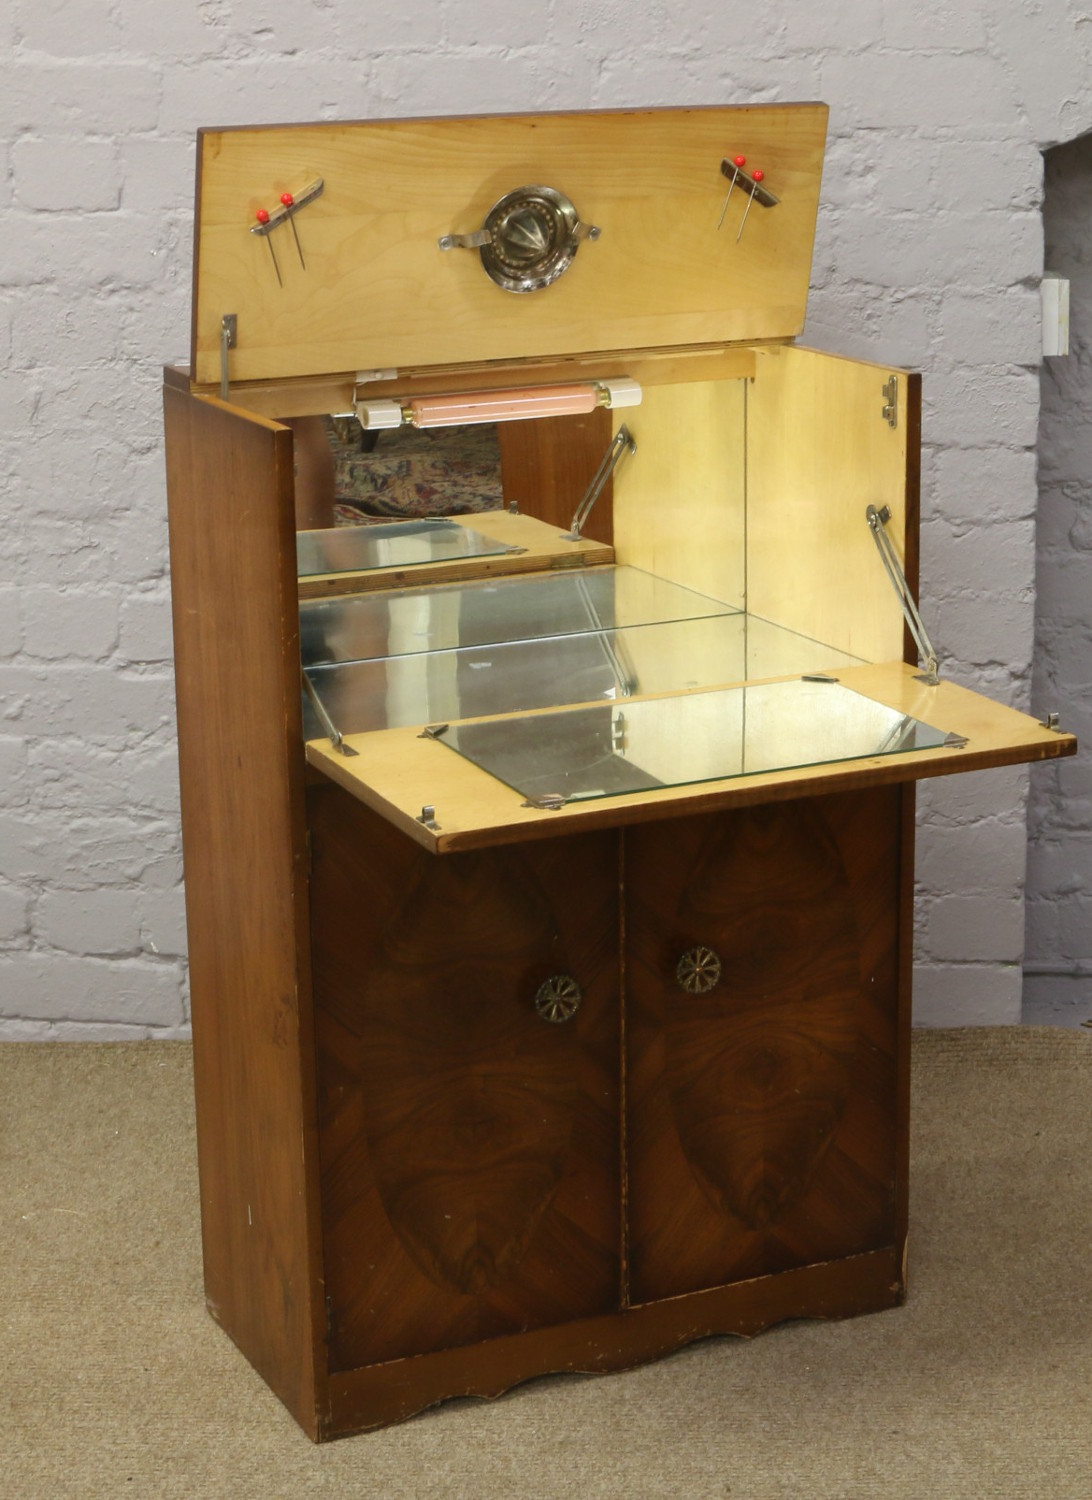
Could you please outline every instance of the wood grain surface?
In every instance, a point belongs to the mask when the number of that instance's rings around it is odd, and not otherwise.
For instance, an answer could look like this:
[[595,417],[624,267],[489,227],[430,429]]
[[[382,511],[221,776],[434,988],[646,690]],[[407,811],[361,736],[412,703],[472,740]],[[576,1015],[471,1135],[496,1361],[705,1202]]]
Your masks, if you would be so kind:
[[[867,505],[888,506],[893,514],[888,529],[898,551],[904,553],[909,532],[907,510],[908,456],[912,440],[919,439],[906,372],[797,347],[762,353],[747,396],[747,608],[754,614],[873,663],[903,656],[904,616],[866,520]],[[899,426],[891,428],[883,416],[883,386],[893,376],[899,388]]]
[[[231,355],[232,378],[243,380],[683,344],[741,342],[794,336],[803,327],[827,121],[826,105],[803,104],[302,125],[203,131],[199,140],[200,177],[196,219],[194,368],[199,382],[218,379],[220,323],[225,312],[238,316],[238,343]],[[438,249],[441,236],[478,231],[495,202],[511,191],[536,183],[564,192],[602,237],[582,244],[570,269],[545,290],[521,295],[502,290],[485,273],[477,251]],[[736,240],[743,207],[738,192],[722,230],[717,227],[727,188],[719,163],[738,151],[762,167],[779,206],[752,209],[743,238]],[[251,233],[256,212],[321,177],[326,191],[295,216],[307,263],[300,267],[286,225],[273,231],[284,285],[279,284],[264,237]]]
[[165,391],[168,487],[180,768],[205,1281],[209,1309],[306,1429],[314,1436],[327,1373],[322,1335],[312,1014],[310,992],[297,609],[295,590],[291,433],[170,385]]
[[800,1318],[843,1318],[894,1307],[904,1299],[901,1264],[892,1249],[887,1249],[628,1309],[618,1314],[497,1338],[471,1348],[451,1350],[332,1375],[330,1384],[331,1406],[323,1436],[330,1437],[379,1427],[405,1418],[453,1395],[493,1397],[536,1375],[553,1372],[601,1372],[625,1369],[660,1357],[688,1343],[717,1334],[754,1335],[782,1321]]
[[[627,1187],[631,1297],[639,1303],[881,1248],[895,1239],[895,1070],[900,894],[900,798],[897,789],[880,789],[637,829],[627,832]],[[708,994],[687,994],[676,979],[677,960],[699,943],[716,951],[723,971]]]
[[[335,787],[311,792],[313,855],[312,924],[318,1036],[323,1217],[332,1365],[336,1370],[451,1347],[609,1310],[618,1306],[620,1231],[617,1053],[619,1016],[616,841],[609,833],[437,862]],[[558,1025],[541,1019],[533,1004],[539,985],[558,973],[573,975],[584,994],[574,1018]]]
[[[1073,755],[1078,745],[1074,736],[1050,730],[1031,717],[946,680],[933,687],[919,682],[916,668],[896,661],[837,670],[844,685],[941,729],[967,736],[967,744],[736,777],[731,779],[575,803],[553,812],[523,807],[524,797],[435,740],[421,739],[416,728],[386,730],[346,737],[360,755],[350,760],[333,751],[327,739],[309,741],[306,753],[311,764],[381,813],[424,847],[443,853],[594,828],[660,820],[683,814],[793,799],[805,795],[892,784],[934,776]],[[438,832],[425,828],[416,818],[425,802],[437,806]]]
[[615,486],[615,545],[618,562],[634,566],[740,609],[747,608],[747,494],[745,400],[746,380],[693,381],[649,388],[639,408],[615,413],[615,430],[624,420],[638,448],[619,465]]

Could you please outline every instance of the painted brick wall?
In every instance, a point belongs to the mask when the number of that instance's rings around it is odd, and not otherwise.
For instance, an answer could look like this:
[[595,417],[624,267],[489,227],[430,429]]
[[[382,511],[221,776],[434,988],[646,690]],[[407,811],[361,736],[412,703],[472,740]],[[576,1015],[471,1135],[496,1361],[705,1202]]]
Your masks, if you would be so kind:
[[1092,317],[1092,264],[1088,263],[1089,217],[1092,206],[1092,136],[1048,152],[1044,212],[1047,268],[1071,279],[1071,343],[1068,357],[1047,360],[1041,373],[1042,411],[1034,692],[1045,708],[1054,708],[1083,741],[1079,757],[1046,769],[1035,778],[1029,812],[1025,1019],[1080,1024],[1092,1017],[1092,767],[1088,748],[1092,740]]
[[[813,343],[925,370],[924,612],[953,676],[1026,706],[1031,690],[1042,149],[1092,126],[1092,23],[1073,0],[897,5],[891,0],[846,0],[837,11],[801,0],[630,4],[584,0],[406,0],[378,16],[344,0],[177,0],[169,7],[114,0],[11,0],[0,19],[4,87],[0,92],[0,444],[5,495],[0,540],[0,1037],[179,1035],[186,1026],[184,931],[173,732],[164,488],[159,431],[159,366],[187,349],[194,132],[197,126],[379,115],[825,98],[833,109],[808,334]],[[1020,1005],[1027,776],[1016,771],[928,787],[922,799],[918,1013],[923,1022],[1017,1020]]]

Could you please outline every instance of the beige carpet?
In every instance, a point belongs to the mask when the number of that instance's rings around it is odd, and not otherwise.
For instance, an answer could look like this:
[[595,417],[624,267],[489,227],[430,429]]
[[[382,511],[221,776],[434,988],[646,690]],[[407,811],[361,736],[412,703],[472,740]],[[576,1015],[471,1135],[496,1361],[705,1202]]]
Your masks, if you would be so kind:
[[647,1368],[615,1377],[540,1379],[495,1403],[459,1402],[388,1431],[314,1448],[202,1310],[189,1055],[185,1044],[0,1046],[0,1497],[119,1496],[294,1500],[298,1497],[696,1497],[903,1498],[1092,1497],[1092,1035],[1059,1028],[924,1033],[917,1036],[910,1300],[905,1309],[841,1324],[792,1324],[749,1342],[715,1339]]

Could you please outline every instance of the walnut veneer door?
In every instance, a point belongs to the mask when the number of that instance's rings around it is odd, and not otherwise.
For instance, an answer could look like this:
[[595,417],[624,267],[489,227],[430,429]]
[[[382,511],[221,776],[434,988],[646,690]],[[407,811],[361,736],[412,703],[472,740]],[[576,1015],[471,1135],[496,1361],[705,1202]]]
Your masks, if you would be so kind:
[[[775,804],[634,829],[626,832],[627,1142],[630,1298],[635,1304],[873,1249],[895,1243],[896,1077],[901,792],[896,788]],[[680,956],[703,946],[716,953],[721,973],[713,988],[689,994],[675,974]],[[717,972],[712,958],[693,956],[700,986]]]
[[[324,1254],[332,1369],[347,1369],[565,1321],[618,1307],[620,1273],[618,888],[616,835],[603,834],[438,857],[423,850],[355,800],[333,787],[310,792],[313,857],[311,901],[318,1065]],[[582,1003],[569,1021],[544,1021],[534,1006],[540,984],[559,973],[573,977],[582,990]]]

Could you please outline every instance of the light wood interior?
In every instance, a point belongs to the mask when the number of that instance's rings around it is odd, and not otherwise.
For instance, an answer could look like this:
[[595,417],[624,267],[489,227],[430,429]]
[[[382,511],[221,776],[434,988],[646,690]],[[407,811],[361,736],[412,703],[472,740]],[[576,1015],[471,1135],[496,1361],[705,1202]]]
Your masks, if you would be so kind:
[[[827,121],[826,105],[804,104],[453,120],[415,120],[208,130],[200,138],[192,369],[199,384],[219,380],[221,320],[229,312],[238,318],[238,340],[230,358],[233,381],[328,375],[332,371],[430,366],[674,345],[741,343],[793,337],[803,327]],[[552,286],[527,296],[504,291],[488,279],[476,250],[438,250],[440,236],[478,231],[491,207],[509,191],[540,183],[564,192],[602,237],[580,245],[574,264]],[[775,208],[752,207],[742,239],[736,240],[746,197],[738,191],[721,228],[717,228],[727,188],[720,161],[737,153],[765,171],[765,186],[781,200]],[[282,192],[297,194],[321,176],[326,191],[295,216],[307,269],[302,267],[287,223],[266,236],[251,233],[258,209],[277,210]],[[276,253],[283,285],[279,285],[269,247]]]
[[[907,374],[798,347],[759,353],[755,377],[748,387],[747,436],[747,597],[749,612],[871,662],[902,656],[903,615],[865,518],[868,504],[891,507],[889,530],[899,552],[906,552]],[[883,416],[883,385],[893,376],[898,380],[901,420],[893,429]]]
[[[932,687],[919,682],[917,670],[898,661],[839,670],[838,681],[901,712],[966,738],[968,744],[752,775],[687,787],[658,790],[569,805],[555,812],[523,807],[523,797],[438,741],[422,737],[416,729],[398,729],[346,737],[358,754],[350,759],[336,752],[326,739],[308,742],[306,755],[311,765],[380,813],[422,845],[438,853],[571,832],[579,828],[618,825],[834,790],[911,780],[1073,754],[1075,737],[1050,730],[1028,716],[946,681]],[[425,805],[434,807],[438,830],[428,829],[418,820]]]
[[639,408],[616,413],[615,432],[624,421],[638,448],[622,460],[614,473],[616,559],[740,608],[746,607],[746,558],[745,383],[741,380],[703,381],[649,387]]
[[[362,383],[354,371],[295,379],[251,381],[232,381],[229,398],[250,411],[274,418],[349,412],[356,392],[368,398],[400,398],[420,394],[460,392],[517,385],[554,384],[623,377],[635,378],[643,387],[694,380],[719,380],[753,376],[756,365],[756,346],[698,346],[572,354],[561,358],[526,359],[445,366],[404,367],[392,378],[376,378],[373,370]],[[178,372],[181,386],[201,394],[220,394],[219,373],[213,383],[192,382],[188,370]]]

